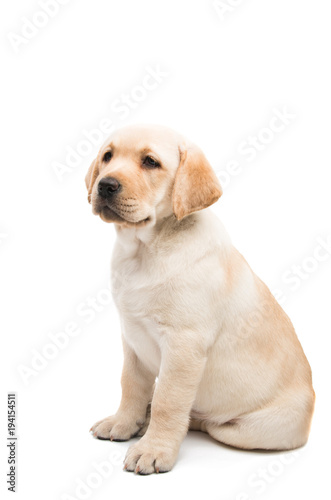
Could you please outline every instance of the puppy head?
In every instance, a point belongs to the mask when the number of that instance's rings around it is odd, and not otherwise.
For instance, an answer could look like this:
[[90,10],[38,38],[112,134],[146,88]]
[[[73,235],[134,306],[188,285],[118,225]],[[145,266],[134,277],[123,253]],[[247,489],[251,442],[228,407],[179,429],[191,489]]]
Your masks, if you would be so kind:
[[218,200],[222,193],[217,177],[203,154],[195,145],[189,144],[177,133],[164,127],[148,126],[135,126],[121,129],[114,133],[101,148],[96,158],[91,165],[85,179],[88,192],[88,199],[92,206],[93,213],[100,216],[105,222],[113,222],[127,226],[132,226],[152,224],[164,217],[174,214],[178,220],[194,212],[209,206]]

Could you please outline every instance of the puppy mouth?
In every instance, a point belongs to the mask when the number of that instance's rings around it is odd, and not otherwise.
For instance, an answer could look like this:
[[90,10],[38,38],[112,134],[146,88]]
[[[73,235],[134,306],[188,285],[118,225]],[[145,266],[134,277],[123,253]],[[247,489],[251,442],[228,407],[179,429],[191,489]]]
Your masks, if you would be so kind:
[[125,202],[111,203],[106,200],[97,200],[94,206],[93,212],[97,215],[99,215],[102,220],[106,222],[125,223],[135,225],[148,222],[150,219],[149,215],[147,218],[138,219],[134,216],[137,213],[138,205]]
[[102,220],[106,222],[120,222],[124,220],[123,218],[118,215],[115,211],[106,205],[100,207],[94,212],[98,215],[99,215]]

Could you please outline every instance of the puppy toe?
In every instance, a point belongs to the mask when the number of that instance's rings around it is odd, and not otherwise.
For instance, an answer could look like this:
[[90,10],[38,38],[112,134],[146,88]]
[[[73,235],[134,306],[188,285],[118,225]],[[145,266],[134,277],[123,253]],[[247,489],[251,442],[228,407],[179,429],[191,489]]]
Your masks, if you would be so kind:
[[133,471],[141,475],[147,475],[155,472],[158,473],[167,472],[171,470],[175,462],[177,454],[175,449],[150,445],[143,441],[143,439],[130,447],[126,455],[124,469],[128,471]]
[[137,428],[131,428],[127,426],[119,424],[115,424],[111,430],[110,435],[110,440],[113,441],[126,441],[130,439],[138,430],[138,426]]
[[136,465],[141,455],[140,451],[136,449],[136,445],[132,445],[128,450],[124,461],[124,469],[128,471],[129,472],[134,472],[136,469]]
[[109,421],[103,421],[96,427],[93,434],[96,437],[99,439],[110,439],[110,432],[112,428],[112,423]]
[[136,465],[135,472],[141,475],[147,475],[151,474],[155,472],[155,466],[154,468],[155,460],[154,455],[148,453],[144,453],[138,460]]
[[95,432],[97,427],[106,420],[110,419],[108,417],[107,419],[103,419],[98,421],[93,425],[92,426],[90,429],[90,432],[94,433]]

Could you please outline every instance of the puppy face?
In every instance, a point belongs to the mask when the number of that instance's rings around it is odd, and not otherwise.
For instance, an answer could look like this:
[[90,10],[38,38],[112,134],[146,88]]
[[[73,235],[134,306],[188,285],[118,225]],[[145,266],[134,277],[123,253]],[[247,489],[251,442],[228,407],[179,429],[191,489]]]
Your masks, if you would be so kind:
[[164,127],[135,126],[121,129],[114,133],[102,147],[89,169],[85,180],[88,191],[88,198],[94,214],[98,215],[106,222],[113,222],[127,226],[153,224],[159,219],[173,214],[180,219],[193,212],[206,207],[215,202],[222,194],[218,180],[201,151],[193,145],[188,145],[178,133]]

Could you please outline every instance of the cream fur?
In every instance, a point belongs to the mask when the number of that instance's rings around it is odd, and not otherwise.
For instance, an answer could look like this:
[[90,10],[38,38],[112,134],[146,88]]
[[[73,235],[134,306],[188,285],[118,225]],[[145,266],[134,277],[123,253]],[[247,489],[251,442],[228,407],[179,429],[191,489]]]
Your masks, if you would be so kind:
[[[117,238],[112,260],[113,295],[121,317],[124,360],[122,379],[122,400],[117,414],[94,424],[92,430],[95,436],[103,439],[126,440],[136,434],[145,435],[127,453],[125,469],[143,474],[169,470],[174,466],[180,445],[189,428],[205,431],[221,442],[244,449],[292,449],[303,445],[308,437],[314,405],[311,370],[290,320],[264,284],[253,272],[244,259],[233,246],[222,224],[209,209],[200,210],[216,201],[222,192],[217,180],[201,151],[174,132],[162,127],[142,127],[126,127],[117,132],[103,147],[91,167],[86,180],[94,212],[108,222],[115,222]],[[109,208],[103,208],[97,193],[97,184],[104,176],[113,176],[124,186]],[[142,157],[148,151],[161,162],[158,169],[144,169]],[[106,166],[102,161],[104,151],[113,150],[113,157]]]

